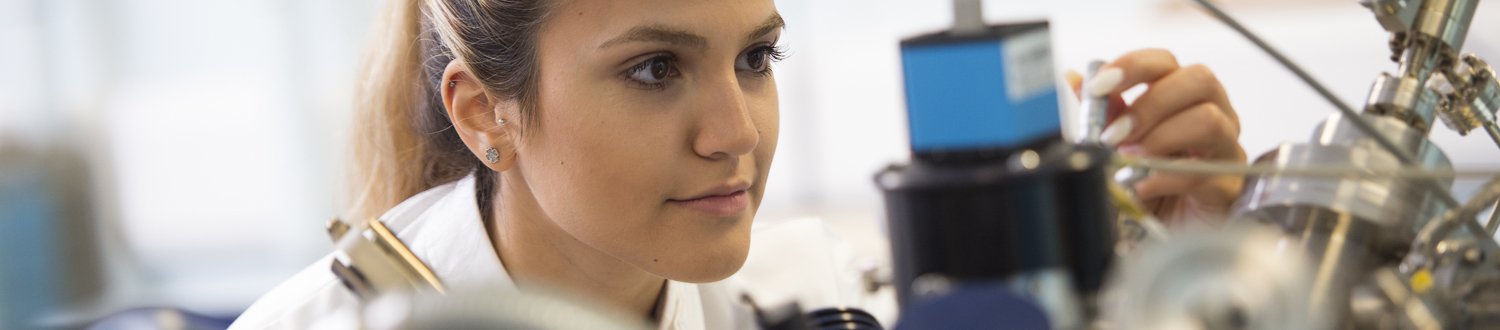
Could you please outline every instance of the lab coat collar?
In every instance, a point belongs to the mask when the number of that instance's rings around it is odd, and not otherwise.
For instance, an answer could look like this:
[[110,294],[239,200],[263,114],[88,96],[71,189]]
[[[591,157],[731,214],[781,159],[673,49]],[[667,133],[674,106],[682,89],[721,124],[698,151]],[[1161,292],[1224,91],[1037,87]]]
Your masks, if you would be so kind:
[[492,287],[514,291],[515,286],[491,244],[479,214],[475,196],[475,177],[470,175],[458,181],[434,188],[414,196],[386,213],[382,219],[439,278],[447,287]]
[[659,318],[658,329],[706,329],[701,298],[697,285],[668,280],[664,299],[662,303],[662,313]]
[[[403,241],[449,288],[471,288],[496,287],[505,290],[516,290],[515,285],[493,247],[480,217],[475,191],[475,176],[471,174],[455,182],[436,187],[412,197],[380,217]],[[659,329],[702,329],[706,327],[703,304],[698,285],[668,280],[659,318]]]

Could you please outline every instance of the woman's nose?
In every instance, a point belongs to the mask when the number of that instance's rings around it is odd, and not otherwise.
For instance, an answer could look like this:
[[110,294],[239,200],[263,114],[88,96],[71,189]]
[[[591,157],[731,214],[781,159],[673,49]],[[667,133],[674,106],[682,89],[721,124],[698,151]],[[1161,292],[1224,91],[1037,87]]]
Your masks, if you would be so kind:
[[747,104],[745,94],[735,74],[710,84],[704,85],[705,89],[701,94],[698,108],[700,115],[699,127],[693,142],[693,151],[702,157],[716,160],[735,157],[749,153],[754,150],[759,141],[759,132],[751,116],[751,110]]

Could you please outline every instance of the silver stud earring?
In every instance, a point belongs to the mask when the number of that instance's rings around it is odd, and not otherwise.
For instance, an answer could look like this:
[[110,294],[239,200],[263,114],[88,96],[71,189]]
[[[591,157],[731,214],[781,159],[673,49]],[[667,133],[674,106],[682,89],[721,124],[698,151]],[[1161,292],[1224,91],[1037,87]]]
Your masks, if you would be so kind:
[[493,164],[498,162],[500,158],[498,150],[494,148],[490,148],[486,150],[486,157],[489,163]]
[[507,120],[506,120],[503,118],[497,118],[496,121],[497,124],[502,126],[507,124]]
[[455,79],[454,81],[450,81],[448,84],[449,89],[457,87],[456,86],[457,82]]

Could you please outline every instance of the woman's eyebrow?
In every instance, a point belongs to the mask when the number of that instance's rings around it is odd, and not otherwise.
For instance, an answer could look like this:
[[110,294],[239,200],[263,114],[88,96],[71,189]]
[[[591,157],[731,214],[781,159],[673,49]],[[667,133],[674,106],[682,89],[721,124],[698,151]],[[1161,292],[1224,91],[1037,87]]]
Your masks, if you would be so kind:
[[707,38],[693,33],[670,27],[655,24],[635,27],[620,36],[616,37],[605,42],[600,45],[598,49],[603,49],[623,43],[630,42],[660,42],[702,49],[707,47],[708,42]]
[[754,40],[776,31],[785,27],[785,23],[782,17],[778,13],[774,13],[762,23],[756,26],[746,37],[747,40]]
[[[604,42],[598,48],[603,49],[627,42],[659,42],[694,48],[705,49],[708,44],[707,38],[684,30],[657,24],[651,24],[636,27],[619,36]],[[747,40],[757,39],[785,27],[785,23],[779,13],[773,13],[770,17],[754,28],[747,35]]]

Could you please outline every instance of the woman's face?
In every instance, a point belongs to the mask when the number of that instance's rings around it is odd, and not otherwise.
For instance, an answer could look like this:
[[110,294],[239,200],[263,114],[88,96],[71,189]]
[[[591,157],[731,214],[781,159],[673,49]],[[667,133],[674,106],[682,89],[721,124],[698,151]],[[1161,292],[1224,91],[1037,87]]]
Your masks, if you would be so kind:
[[702,282],[720,280],[738,270],[747,256],[751,221],[762,198],[778,135],[778,96],[769,64],[781,54],[776,46],[783,25],[771,0],[737,1],[685,0],[558,0],[538,38],[539,92],[537,127],[517,142],[517,167],[547,218],[584,244],[654,274],[679,281]]

